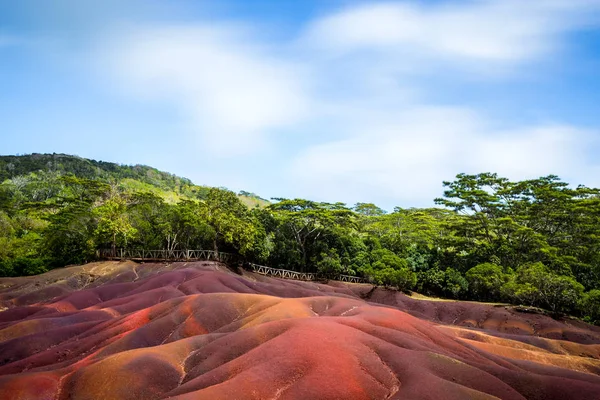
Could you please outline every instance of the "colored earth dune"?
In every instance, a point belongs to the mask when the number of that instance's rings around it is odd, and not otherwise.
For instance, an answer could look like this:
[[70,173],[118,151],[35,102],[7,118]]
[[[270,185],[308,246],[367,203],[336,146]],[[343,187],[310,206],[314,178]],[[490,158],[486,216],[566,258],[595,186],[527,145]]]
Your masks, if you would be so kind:
[[0,344],[0,399],[391,399],[600,399],[600,329],[572,319],[555,320],[543,315],[518,312],[512,307],[464,302],[446,302],[413,299],[395,291],[360,284],[296,282],[270,278],[242,271],[235,273],[215,263],[136,264],[132,262],[106,262],[57,270],[35,277],[0,279]]

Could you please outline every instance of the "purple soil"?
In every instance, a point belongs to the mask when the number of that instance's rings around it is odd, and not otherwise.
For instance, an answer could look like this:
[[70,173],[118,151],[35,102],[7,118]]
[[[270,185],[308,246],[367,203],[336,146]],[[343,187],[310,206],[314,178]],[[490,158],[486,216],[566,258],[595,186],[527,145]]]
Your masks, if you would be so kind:
[[413,299],[402,294],[366,285],[334,283],[324,284],[281,280],[244,272],[238,275],[215,263],[144,264],[109,262],[56,270],[36,277],[0,279],[0,317],[0,399],[428,399],[600,399],[600,329],[572,320],[558,321],[542,315],[520,313],[511,308],[467,302],[439,302]]

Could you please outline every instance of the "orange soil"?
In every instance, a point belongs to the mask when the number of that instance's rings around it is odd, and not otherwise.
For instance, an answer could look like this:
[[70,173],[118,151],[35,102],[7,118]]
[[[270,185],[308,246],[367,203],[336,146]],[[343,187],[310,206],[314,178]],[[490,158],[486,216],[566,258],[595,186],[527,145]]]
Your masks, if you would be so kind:
[[0,314],[0,399],[461,399],[600,399],[600,329],[575,321],[557,321],[542,315],[522,314],[505,307],[463,302],[438,302],[412,299],[399,293],[377,288],[365,302],[370,286],[337,283],[323,284],[280,280],[247,273],[237,275],[212,263],[141,264],[114,262],[57,270],[37,277],[0,279],[0,307],[9,308]]

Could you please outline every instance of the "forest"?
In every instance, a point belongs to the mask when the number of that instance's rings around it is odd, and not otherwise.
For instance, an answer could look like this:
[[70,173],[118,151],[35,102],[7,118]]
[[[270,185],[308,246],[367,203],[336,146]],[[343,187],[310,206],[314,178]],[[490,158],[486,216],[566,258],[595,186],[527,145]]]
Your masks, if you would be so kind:
[[276,198],[269,202],[251,193],[195,185],[189,180],[145,166],[126,166],[60,154],[0,156],[0,276],[37,275],[51,269],[96,260],[96,250],[103,248],[184,249],[209,249],[236,254],[243,260],[273,267],[319,273],[324,279],[340,273],[363,277],[372,283],[404,291],[445,298],[506,303],[544,309],[553,315],[569,314],[600,325],[600,190],[583,186],[573,187],[554,175],[514,182],[492,173],[458,174],[453,181],[443,182],[443,195],[435,200],[436,208],[397,208],[388,212],[371,203],[346,204],[317,202],[303,199]]

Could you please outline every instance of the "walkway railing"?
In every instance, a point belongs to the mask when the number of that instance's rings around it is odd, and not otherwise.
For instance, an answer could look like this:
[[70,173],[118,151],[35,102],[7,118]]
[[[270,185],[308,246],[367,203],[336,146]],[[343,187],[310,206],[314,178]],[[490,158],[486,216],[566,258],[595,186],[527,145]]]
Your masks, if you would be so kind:
[[[98,258],[114,260],[153,261],[215,261],[227,264],[234,262],[238,257],[229,253],[217,252],[210,250],[155,250],[133,249],[101,249],[97,251]],[[359,277],[341,274],[328,277],[315,273],[310,273],[274,268],[251,263],[245,265],[250,267],[251,271],[259,274],[286,279],[300,280],[305,281],[314,281],[323,279],[327,279],[353,283],[367,283],[365,279]]]
[[133,249],[102,249],[98,251],[98,257],[103,259],[116,260],[152,261],[194,261],[199,260],[216,261],[226,263],[233,261],[234,257],[231,253],[218,252],[210,250],[155,250]]
[[345,275],[340,274],[338,279],[337,280],[345,282],[356,283],[369,283],[363,278],[355,276]]
[[300,272],[289,270],[280,269],[254,264],[250,264],[252,271],[259,274],[282,278],[287,279],[291,279],[307,281],[313,281],[318,279],[317,274],[313,273],[308,273]]
[[[275,268],[254,264],[250,264],[251,268],[253,272],[274,277],[278,277],[286,279],[290,279],[308,281],[313,281],[325,278],[324,276],[316,273],[308,273],[289,270]],[[330,278],[332,280],[355,283],[365,283],[366,281],[362,278],[354,276],[338,274]]]

